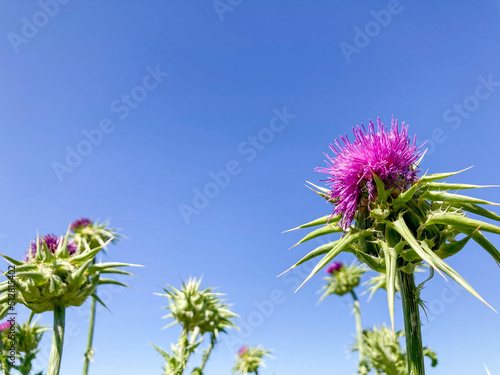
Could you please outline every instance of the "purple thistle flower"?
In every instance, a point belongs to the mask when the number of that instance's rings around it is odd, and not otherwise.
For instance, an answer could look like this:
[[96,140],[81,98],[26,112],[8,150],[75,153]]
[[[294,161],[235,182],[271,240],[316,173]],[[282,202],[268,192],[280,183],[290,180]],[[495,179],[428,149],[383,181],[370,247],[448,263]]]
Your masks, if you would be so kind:
[[350,226],[361,200],[372,201],[376,199],[376,186],[373,180],[374,173],[385,183],[386,188],[407,189],[410,184],[418,179],[417,172],[413,167],[420,154],[416,146],[416,135],[412,141],[408,136],[408,128],[403,121],[401,132],[399,132],[397,120],[392,119],[390,132],[378,118],[376,132],[374,123],[370,120],[367,132],[364,126],[353,128],[355,142],[350,142],[347,136],[340,136],[341,143],[337,138],[334,145],[330,144],[330,149],[337,155],[333,158],[326,154],[328,167],[318,167],[314,171],[330,175],[326,180],[331,189],[329,195],[330,200],[336,204],[334,213],[343,215],[338,224],[345,230]]
[[0,332],[1,332],[7,329],[11,326],[11,323],[8,321],[1,323],[0,326]]
[[[38,239],[40,248],[42,248],[44,241],[50,253],[54,254],[58,247],[59,246],[60,238],[53,234],[47,234],[42,237]],[[67,249],[70,255],[76,254],[77,249],[77,244],[72,240],[68,240]],[[30,243],[30,251],[33,257],[36,256],[37,248],[37,241],[35,240]],[[24,259],[25,263],[29,261],[29,255],[27,251]]]
[[245,345],[243,346],[238,350],[237,355],[241,357],[242,356],[248,351],[248,347],[249,346]]
[[86,218],[81,218],[76,220],[71,224],[70,229],[74,232],[84,227],[87,227],[92,225],[92,221],[90,219]]
[[334,262],[326,268],[326,273],[331,274],[332,274],[340,269],[343,265],[341,262]]

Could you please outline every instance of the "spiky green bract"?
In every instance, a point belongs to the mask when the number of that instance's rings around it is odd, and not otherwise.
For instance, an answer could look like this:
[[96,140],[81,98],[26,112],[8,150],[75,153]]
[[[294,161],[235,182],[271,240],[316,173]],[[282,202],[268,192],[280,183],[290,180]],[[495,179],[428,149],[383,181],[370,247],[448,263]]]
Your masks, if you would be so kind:
[[118,230],[109,227],[109,221],[105,221],[100,223],[96,221],[91,221],[87,219],[85,220],[84,224],[78,225],[72,225],[72,229],[69,236],[80,246],[88,250],[100,246],[105,249],[108,244],[114,243],[124,236],[116,231]]
[[[373,329],[363,331],[363,346],[364,354],[369,370],[374,370],[377,374],[396,375],[408,375],[408,369],[406,357],[406,353],[402,350],[399,338],[404,337],[404,331],[399,331],[394,333],[391,329],[385,326],[373,327]],[[438,363],[436,354],[430,349],[426,347],[424,350],[424,355],[431,359],[431,366],[435,367]],[[356,341],[353,346],[353,351],[358,351],[358,342]]]
[[164,371],[164,375],[182,375],[186,367],[190,357],[203,340],[205,334],[209,334],[211,342],[203,357],[201,366],[194,373],[202,371],[215,344],[220,333],[226,333],[227,328],[236,327],[234,320],[238,316],[230,310],[231,305],[225,303],[222,298],[223,294],[214,292],[212,287],[201,289],[201,279],[189,278],[188,283],[182,282],[182,287],[178,289],[170,285],[162,290],[166,293],[154,293],[160,296],[166,297],[169,301],[169,306],[163,307],[171,311],[162,318],[172,318],[174,321],[166,327],[178,324],[183,328],[177,345],[172,345],[172,355],[158,347],[152,345],[166,360]]
[[[397,270],[412,274],[418,265],[426,263],[441,275],[447,275],[479,299],[484,302],[477,292],[450,266],[442,260],[461,251],[470,239],[474,240],[488,252],[500,264],[500,253],[486,238],[482,232],[500,233],[500,226],[467,217],[465,212],[470,212],[485,218],[500,221],[500,216],[479,205],[499,205],[488,201],[458,194],[452,194],[447,190],[469,189],[483,187],[476,185],[450,184],[435,181],[450,177],[460,172],[424,175],[405,190],[385,185],[381,179],[374,175],[375,187],[373,199],[363,198],[356,211],[354,224],[345,231],[343,236],[338,240],[323,244],[306,255],[291,268],[295,267],[318,256],[322,256],[321,260],[306,279],[304,283],[342,252],[352,253],[361,261],[375,271],[384,273],[392,322]],[[306,235],[301,243],[317,236]],[[310,222],[322,223],[324,219]],[[317,193],[324,193],[324,188]],[[334,223],[339,222],[336,216]],[[330,222],[327,227],[333,226]]]
[[253,373],[257,374],[260,367],[265,367],[264,357],[268,357],[272,358],[270,350],[265,349],[258,346],[248,347],[243,353],[236,355],[236,362],[233,368],[233,374],[247,375]]
[[320,298],[320,302],[329,295],[336,294],[334,295],[342,296],[347,293],[350,293],[353,289],[359,285],[361,277],[368,270],[367,267],[362,264],[354,264],[348,265],[343,265],[339,270],[324,278],[326,284],[321,288],[320,292],[324,292]]
[[173,324],[177,323],[190,332],[196,327],[198,327],[202,335],[208,332],[212,332],[216,334],[223,332],[229,327],[235,327],[233,320],[237,315],[228,309],[231,307],[220,298],[223,294],[213,292],[213,288],[200,289],[201,279],[190,278],[187,283],[182,282],[182,288],[178,289],[172,286],[168,289],[164,287],[165,294],[156,293],[169,299],[169,306],[164,308],[170,309],[170,313],[164,316],[164,318],[174,318]]
[[0,317],[4,317],[10,307],[9,302],[15,297],[16,302],[23,304],[35,313],[41,313],[47,311],[54,311],[55,306],[65,307],[82,305],[87,298],[94,293],[97,286],[103,284],[109,284],[126,285],[114,280],[100,277],[105,273],[122,273],[119,267],[136,265],[124,263],[102,263],[92,264],[96,255],[103,249],[102,245],[89,249],[79,246],[73,256],[67,251],[69,233],[60,241],[54,253],[49,250],[44,241],[36,241],[37,247],[35,256],[29,251],[28,262],[22,262],[3,255],[7,262],[15,266],[15,277],[11,278],[7,272],[8,279],[0,284],[0,292],[4,294],[0,295]]

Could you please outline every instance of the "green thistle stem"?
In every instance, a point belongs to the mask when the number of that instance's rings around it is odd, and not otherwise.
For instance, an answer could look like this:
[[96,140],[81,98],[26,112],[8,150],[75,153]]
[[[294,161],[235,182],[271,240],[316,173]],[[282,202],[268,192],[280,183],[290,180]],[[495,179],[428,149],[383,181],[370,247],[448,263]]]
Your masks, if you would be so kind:
[[7,359],[4,359],[0,362],[2,362],[2,370],[4,375],[10,375],[10,368]]
[[351,290],[351,294],[353,298],[354,302],[353,310],[355,317],[356,324],[357,342],[359,357],[360,366],[364,361],[364,353],[363,332],[362,325],[360,308],[360,304],[356,294],[355,294],[354,290]]
[[408,363],[408,375],[425,375],[424,359],[421,332],[421,325],[419,312],[418,295],[418,291],[415,285],[414,277],[413,273],[409,274],[402,271],[398,271],[399,275],[400,284],[405,326],[406,342],[406,348]]
[[205,366],[213,349],[215,345],[216,339],[214,334],[212,334],[210,344],[206,351],[205,351],[200,368],[201,371],[203,372]]
[[95,327],[96,305],[96,300],[92,296],[91,301],[91,312],[90,317],[88,337],[87,348],[84,357],[84,362],[83,375],[87,375],[88,373],[90,362],[93,355],[93,350],[92,346]]
[[56,305],[54,310],[54,314],[53,335],[47,375],[59,375],[61,361],[62,357],[64,336],[65,320],[65,306]]

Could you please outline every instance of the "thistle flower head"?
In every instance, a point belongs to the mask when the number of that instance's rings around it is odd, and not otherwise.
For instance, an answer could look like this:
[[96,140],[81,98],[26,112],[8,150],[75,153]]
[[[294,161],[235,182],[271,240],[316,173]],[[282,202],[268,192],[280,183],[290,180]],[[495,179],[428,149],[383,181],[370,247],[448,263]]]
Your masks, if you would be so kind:
[[367,269],[364,265],[360,264],[343,265],[339,262],[336,262],[329,267],[340,265],[335,271],[332,271],[331,276],[325,277],[326,283],[320,291],[323,291],[320,301],[328,296],[333,294],[341,296],[352,291],[359,285],[361,277],[367,270]]
[[[28,262],[30,258],[31,253],[31,259],[35,257],[37,252],[37,248],[43,249],[45,245],[49,251],[54,255],[61,242],[61,238],[53,234],[47,234],[39,238],[36,239],[31,242],[29,251],[26,254],[24,260],[26,262]],[[70,255],[76,254],[77,249],[77,244],[72,240],[68,240],[67,245],[67,249]]]
[[80,218],[72,223],[70,227],[71,231],[70,236],[76,243],[86,249],[93,248],[100,246],[105,248],[107,244],[116,242],[122,235],[118,233],[115,229],[109,227],[109,222],[106,221],[101,223],[96,221],[93,221],[87,218]]
[[238,356],[242,356],[248,351],[248,347],[247,345],[243,345],[238,351],[237,354]]
[[70,229],[74,232],[75,232],[84,228],[92,225],[92,221],[90,219],[86,218],[80,218],[76,220],[70,225]]
[[255,373],[261,367],[266,367],[263,359],[265,357],[271,357],[271,351],[262,348],[257,346],[253,347],[243,346],[237,353],[236,362],[233,368],[233,373],[247,375],[245,374]]
[[329,197],[331,201],[337,203],[334,212],[343,216],[339,222],[344,231],[349,227],[362,200],[368,202],[376,199],[376,186],[374,182],[374,174],[380,178],[388,188],[404,190],[413,182],[417,180],[417,172],[414,166],[419,156],[418,150],[415,146],[416,137],[412,142],[408,135],[408,127],[403,125],[399,132],[397,120],[392,119],[390,131],[377,119],[377,131],[373,122],[369,122],[368,130],[359,126],[353,129],[355,140],[351,143],[347,136],[342,136],[329,146],[336,156],[332,157],[326,154],[328,167],[318,167],[315,171],[328,174],[327,182],[330,187]]
[[175,321],[171,325],[178,323],[188,331],[198,328],[201,334],[210,332],[216,335],[230,327],[235,327],[233,320],[238,316],[228,309],[232,306],[225,303],[220,297],[221,293],[214,293],[212,288],[200,289],[201,279],[190,278],[187,283],[182,283],[181,290],[169,285],[169,289],[164,289],[166,294],[156,294],[169,298],[169,306],[165,307],[171,311],[163,318],[173,318]]
[[[46,235],[32,242],[27,255],[22,262],[2,254],[6,261],[15,266],[15,278],[7,273],[8,278],[15,280],[15,287],[14,300],[25,305],[35,313],[40,313],[54,310],[55,306],[65,307],[74,306],[80,306],[89,296],[93,295],[98,285],[110,283],[127,286],[114,280],[99,277],[102,272],[111,273],[127,273],[115,268],[123,266],[134,266],[126,263],[95,263],[95,257],[110,240],[106,243],[91,248],[79,246],[69,237],[69,230],[64,237],[59,238],[53,235]],[[0,284],[0,290],[5,291],[0,297],[0,318],[4,316],[11,307],[12,297],[6,293],[12,280],[6,280]]]
[[329,265],[326,269],[326,273],[331,275],[335,272],[339,271],[342,267],[344,265],[340,262],[333,262],[333,263]]

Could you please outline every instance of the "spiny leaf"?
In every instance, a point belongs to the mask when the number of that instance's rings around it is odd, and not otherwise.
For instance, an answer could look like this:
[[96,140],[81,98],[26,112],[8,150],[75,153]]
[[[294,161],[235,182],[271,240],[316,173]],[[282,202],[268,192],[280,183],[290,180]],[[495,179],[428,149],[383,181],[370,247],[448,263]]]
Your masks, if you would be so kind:
[[396,198],[392,201],[392,204],[395,205],[403,204],[409,201],[414,195],[419,185],[416,183],[409,189],[402,193]]
[[464,203],[451,203],[451,207],[459,208],[465,211],[481,216],[488,218],[493,220],[500,221],[500,216],[493,212],[485,209],[482,207],[478,206],[474,204]]
[[446,191],[451,190],[457,190],[472,189],[479,188],[498,187],[498,185],[482,185],[464,184],[456,183],[430,182],[430,183],[426,185],[432,190],[442,190]]
[[432,201],[440,201],[448,203],[461,203],[478,204],[482,204],[495,205],[500,206],[499,203],[490,202],[482,199],[456,194],[452,194],[444,192],[428,191],[424,193],[423,192],[422,197]]
[[301,225],[297,227],[287,230],[281,233],[284,233],[303,228],[311,227],[315,226],[328,224],[331,223],[336,223],[340,220],[341,216],[340,214],[339,214],[335,216],[329,215],[324,216],[307,223]]
[[128,285],[113,279],[105,278],[100,278],[98,284],[99,285],[103,285],[108,284],[117,285],[130,288]]
[[431,224],[445,224],[458,227],[459,228],[473,230],[480,229],[480,230],[497,234],[500,234],[500,226],[474,219],[459,215],[453,214],[436,214],[426,221],[426,225]]
[[290,249],[300,244],[310,240],[317,237],[334,233],[338,233],[343,232],[343,229],[339,226],[337,226],[333,224],[329,224],[329,225],[324,226],[313,231],[308,234],[304,237],[298,242],[290,248]]
[[279,275],[277,277],[281,276],[292,269],[320,255],[326,254],[328,252],[332,249],[339,240],[337,240],[320,246],[310,252],[291,267],[290,268]]
[[354,231],[347,233],[344,237],[339,240],[334,248],[324,257],[320,261],[311,272],[304,282],[297,288],[296,292],[313,276],[322,268],[343,251],[349,251],[351,243],[359,240],[371,234],[371,231],[367,230],[361,230],[359,231]]
[[0,254],[2,257],[10,263],[16,266],[19,266],[26,262],[19,261],[6,255],[2,254]]
[[109,311],[111,312],[104,302],[100,299],[96,293],[93,293],[91,296],[104,307]]
[[426,251],[433,259],[437,267],[448,275],[460,285],[477,298],[489,307],[496,312],[496,310],[483,299],[472,287],[468,282],[464,279],[450,266],[440,258],[429,248],[425,242],[422,242],[422,246]]
[[438,272],[442,276],[446,279],[446,278],[437,267],[434,263],[431,258],[427,253],[422,247],[417,240],[413,235],[407,226],[405,222],[402,214],[401,213],[396,221],[387,223],[396,230],[417,254]]
[[500,251],[479,231],[475,231],[471,234],[471,238],[488,252],[494,259],[497,263],[499,266],[500,264]]
[[456,172],[444,173],[439,173],[428,175],[423,176],[420,180],[421,183],[429,182],[447,178],[465,171],[471,168],[472,168],[472,166],[470,167]]

